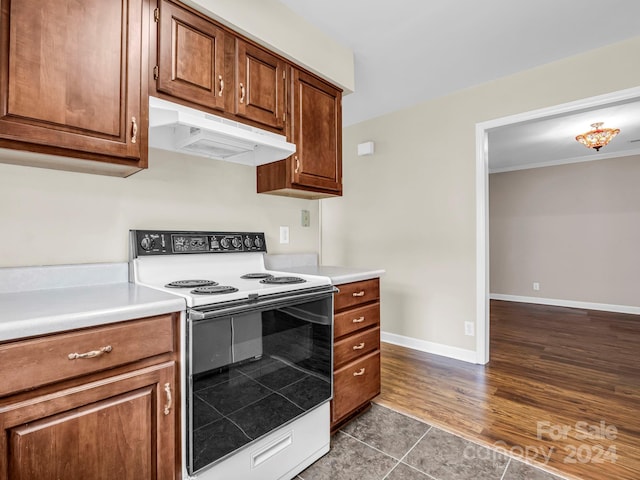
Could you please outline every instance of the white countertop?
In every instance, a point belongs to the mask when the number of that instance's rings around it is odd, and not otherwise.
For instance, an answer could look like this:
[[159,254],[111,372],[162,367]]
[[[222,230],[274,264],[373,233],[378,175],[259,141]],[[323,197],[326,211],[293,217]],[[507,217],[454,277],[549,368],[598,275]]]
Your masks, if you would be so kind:
[[152,289],[125,282],[120,283],[37,290],[0,294],[0,341],[15,339],[111,323],[184,310],[185,305],[184,299]]
[[[127,264],[86,264],[67,266],[9,268],[0,269],[0,341],[10,340],[105,324],[185,310],[186,306],[184,298],[127,282]],[[313,265],[295,265],[277,269],[292,273],[328,276],[335,285],[381,277],[385,270]]]
[[315,253],[299,253],[297,254],[269,254],[265,256],[265,263],[268,269],[297,274],[302,274],[317,275],[329,277],[334,285],[337,285],[381,277],[386,271],[382,269],[357,268],[338,266],[318,265],[318,255]]
[[128,282],[127,263],[114,264],[90,264],[0,268],[0,341],[4,341],[105,324],[186,310],[185,302],[182,298]]
[[334,285],[337,285],[381,277],[385,272],[385,270],[379,269],[369,269],[345,267],[331,266],[305,265],[306,266],[295,266],[282,268],[281,271],[292,273],[302,274],[317,275],[329,277]]

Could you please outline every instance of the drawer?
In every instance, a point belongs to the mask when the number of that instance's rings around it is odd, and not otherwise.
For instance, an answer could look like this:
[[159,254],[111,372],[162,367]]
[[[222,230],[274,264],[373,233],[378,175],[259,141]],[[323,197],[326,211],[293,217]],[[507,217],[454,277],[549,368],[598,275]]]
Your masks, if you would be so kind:
[[336,312],[351,307],[374,301],[379,299],[379,278],[345,284],[337,286],[340,292],[335,294],[334,301],[334,308]]
[[339,338],[342,336],[370,327],[379,325],[380,313],[379,302],[375,304],[357,308],[336,314],[334,317],[334,338]]
[[345,364],[365,355],[380,348],[380,327],[367,330],[350,335],[339,341],[334,344],[334,370]]
[[334,395],[332,407],[332,421],[335,422],[367,402],[380,393],[380,352],[376,351],[366,356],[348,364],[334,372]]
[[3,369],[3,380],[0,384],[0,396],[111,368],[175,350],[172,315],[164,315],[144,319],[58,334],[0,345],[0,363]]

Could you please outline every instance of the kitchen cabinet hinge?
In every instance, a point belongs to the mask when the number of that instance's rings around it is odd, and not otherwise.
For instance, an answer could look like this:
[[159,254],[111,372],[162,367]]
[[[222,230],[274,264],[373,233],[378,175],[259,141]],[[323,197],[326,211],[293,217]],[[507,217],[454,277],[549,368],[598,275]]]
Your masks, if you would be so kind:
[[159,13],[159,8],[155,8],[154,11],[154,20],[157,24],[159,22],[160,12]]
[[153,69],[154,80],[157,80],[159,76],[159,68],[157,64]]

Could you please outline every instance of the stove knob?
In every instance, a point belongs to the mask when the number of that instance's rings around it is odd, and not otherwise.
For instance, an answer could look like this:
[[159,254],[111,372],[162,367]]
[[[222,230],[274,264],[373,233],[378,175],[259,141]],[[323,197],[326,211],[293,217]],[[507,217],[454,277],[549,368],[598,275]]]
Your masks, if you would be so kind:
[[234,248],[239,248],[242,244],[242,242],[240,238],[236,237],[234,237],[232,241]]
[[250,237],[246,237],[244,241],[244,243],[247,248],[251,248],[253,246],[253,242],[251,238]]
[[229,240],[228,238],[224,238],[221,240],[221,244],[223,248],[229,248],[230,245]]
[[264,242],[263,241],[261,237],[256,237],[255,242],[256,247],[258,248],[262,248]]
[[140,244],[142,248],[146,251],[149,251],[155,247],[155,241],[149,237],[145,237],[141,240]]

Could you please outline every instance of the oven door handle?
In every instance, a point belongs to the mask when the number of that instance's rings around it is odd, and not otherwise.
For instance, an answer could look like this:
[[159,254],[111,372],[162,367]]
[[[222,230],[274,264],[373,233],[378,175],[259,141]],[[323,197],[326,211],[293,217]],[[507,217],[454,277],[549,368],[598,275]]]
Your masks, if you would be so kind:
[[339,291],[336,287],[332,286],[329,288],[311,292],[287,294],[286,296],[277,295],[277,298],[260,297],[256,300],[247,299],[239,304],[235,304],[227,307],[222,306],[211,310],[205,310],[189,309],[189,320],[204,320],[223,316],[227,316],[236,313],[243,313],[255,310],[264,310],[268,308],[274,308],[288,306],[317,299],[322,299]]

